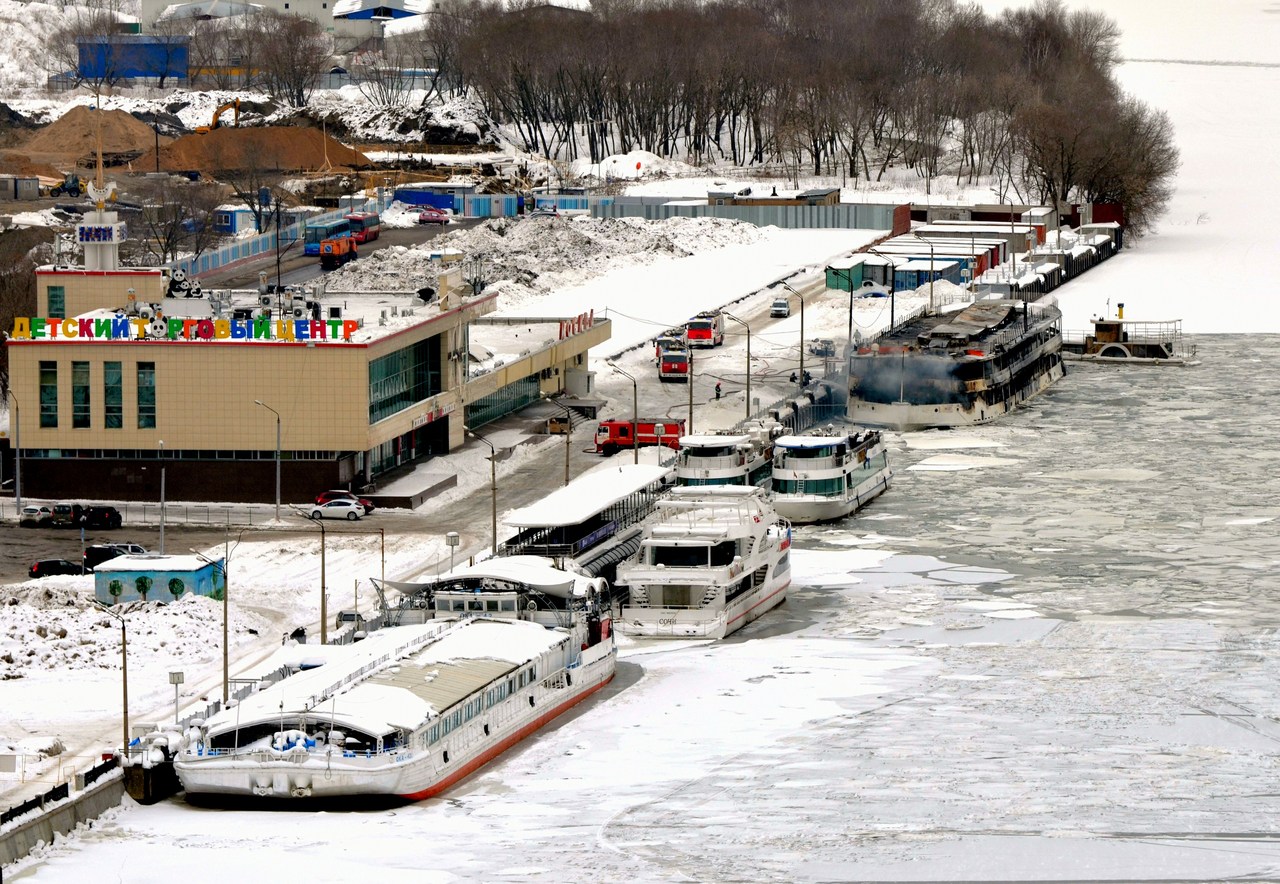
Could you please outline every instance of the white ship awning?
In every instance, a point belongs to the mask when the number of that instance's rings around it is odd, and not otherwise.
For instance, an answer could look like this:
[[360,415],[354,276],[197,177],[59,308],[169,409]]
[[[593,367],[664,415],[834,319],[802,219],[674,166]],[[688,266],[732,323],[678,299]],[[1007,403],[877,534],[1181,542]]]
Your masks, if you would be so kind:
[[626,464],[589,473],[548,495],[540,501],[529,506],[512,511],[505,516],[507,523],[516,527],[561,527],[581,524],[616,503],[662,480],[669,471],[666,467],[646,464]]
[[780,437],[774,441],[775,447],[792,448],[817,448],[828,447],[849,441],[847,436],[799,436],[791,435]]
[[749,435],[709,434],[707,435],[689,435],[681,436],[679,442],[681,448],[702,447],[731,446],[745,444],[749,444],[751,440]]

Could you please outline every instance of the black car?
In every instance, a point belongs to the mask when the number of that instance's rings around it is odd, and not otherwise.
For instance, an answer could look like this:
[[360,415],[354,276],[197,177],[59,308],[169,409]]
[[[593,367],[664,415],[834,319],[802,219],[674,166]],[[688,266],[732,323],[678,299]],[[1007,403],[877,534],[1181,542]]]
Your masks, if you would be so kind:
[[63,559],[47,559],[35,562],[29,570],[29,577],[34,579],[54,575],[78,575],[83,572],[82,565]]
[[91,506],[84,507],[81,516],[81,523],[84,527],[92,529],[119,529],[122,525],[122,516],[116,508],[111,506]]

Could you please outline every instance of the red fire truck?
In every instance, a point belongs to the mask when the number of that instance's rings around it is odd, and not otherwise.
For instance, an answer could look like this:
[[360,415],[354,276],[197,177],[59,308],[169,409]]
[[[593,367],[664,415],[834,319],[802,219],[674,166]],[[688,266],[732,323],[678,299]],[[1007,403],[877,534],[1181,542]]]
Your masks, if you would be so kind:
[[724,318],[720,312],[703,312],[698,314],[686,324],[686,338],[689,346],[704,347],[717,347],[723,343],[724,335]]
[[691,351],[682,345],[659,348],[658,362],[659,378],[661,382],[688,382],[690,370]]
[[[611,455],[622,449],[629,449],[637,446],[662,445],[677,450],[679,437],[684,434],[685,421],[681,419],[669,418],[660,420],[650,419],[642,419],[635,424],[636,430],[632,433],[632,422],[621,420],[606,420],[599,424],[596,433],[596,452],[606,455]],[[661,436],[656,432],[659,425],[663,430]]]

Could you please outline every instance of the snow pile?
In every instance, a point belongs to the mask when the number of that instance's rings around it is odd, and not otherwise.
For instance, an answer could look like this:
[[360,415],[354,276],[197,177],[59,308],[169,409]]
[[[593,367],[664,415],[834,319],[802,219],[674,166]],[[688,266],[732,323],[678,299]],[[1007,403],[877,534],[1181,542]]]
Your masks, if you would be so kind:
[[498,290],[503,310],[510,310],[546,293],[623,267],[649,263],[659,259],[688,256],[728,246],[756,242],[763,236],[760,228],[743,222],[709,218],[675,218],[654,222],[636,218],[603,219],[557,218],[492,219],[470,229],[455,231],[414,248],[388,247],[328,275],[329,289],[341,291],[416,291],[426,286],[435,286],[438,268],[429,261],[430,254],[449,247],[481,260],[489,291]]
[[16,0],[0,0],[0,44],[5,64],[0,64],[0,94],[8,98],[45,87],[45,73],[55,73],[47,69],[50,59],[45,47],[51,35],[66,24],[76,14],[76,7],[34,2],[29,3]]
[[[453,97],[424,106],[427,94],[419,89],[408,94],[403,105],[394,107],[377,107],[368,100],[357,86],[344,86],[338,90],[315,92],[308,107],[308,115],[318,120],[330,121],[345,134],[363,140],[399,143],[418,142],[495,146],[499,137],[497,127],[484,111],[477,100],[471,97]],[[281,112],[290,115],[292,111]]]
[[570,165],[571,173],[580,178],[593,178],[599,181],[626,180],[636,180],[652,178],[684,177],[695,173],[695,168],[681,161],[666,159],[645,150],[635,150],[628,153],[606,157],[600,163],[593,163],[586,159],[576,159]]
[[[93,577],[77,577],[55,584],[51,577],[6,589],[3,624],[0,628],[0,680],[24,679],[33,668],[43,673],[88,669],[118,670],[120,666],[120,623],[92,605]],[[210,598],[191,594],[167,603],[152,601],[122,606],[128,622],[130,662],[142,668],[166,665],[167,661],[181,657],[185,661],[212,661],[221,645],[221,603]],[[227,627],[235,637],[265,631],[268,621],[260,615],[236,607]]]

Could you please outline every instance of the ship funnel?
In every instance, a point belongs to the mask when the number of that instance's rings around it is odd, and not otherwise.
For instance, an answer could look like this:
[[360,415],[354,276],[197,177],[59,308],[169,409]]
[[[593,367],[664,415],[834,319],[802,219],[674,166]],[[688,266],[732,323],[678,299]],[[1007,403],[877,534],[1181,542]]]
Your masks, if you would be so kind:
[[1124,304],[1121,302],[1117,304],[1117,318],[1122,320],[1124,315]]

